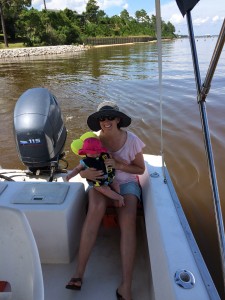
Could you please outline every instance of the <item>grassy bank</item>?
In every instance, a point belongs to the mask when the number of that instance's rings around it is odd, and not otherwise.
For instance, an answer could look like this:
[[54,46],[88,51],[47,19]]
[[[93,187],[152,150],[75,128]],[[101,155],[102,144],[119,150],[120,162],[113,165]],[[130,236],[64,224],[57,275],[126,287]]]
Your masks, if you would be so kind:
[[3,34],[0,34],[0,49],[9,49],[20,48],[25,47],[22,39],[18,38],[20,39],[13,40],[10,38],[8,38],[8,47],[5,47],[4,39]]
[[8,43],[8,47],[5,47],[5,46],[4,42],[0,42],[0,49],[9,49],[20,48],[25,47],[23,43],[19,42],[15,43]]

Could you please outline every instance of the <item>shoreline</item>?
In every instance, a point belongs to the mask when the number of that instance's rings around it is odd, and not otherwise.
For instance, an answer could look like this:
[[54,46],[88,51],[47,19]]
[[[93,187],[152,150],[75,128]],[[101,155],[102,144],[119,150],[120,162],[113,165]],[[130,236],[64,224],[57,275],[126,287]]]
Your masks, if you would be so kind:
[[92,48],[96,48],[107,47],[116,46],[129,45],[140,44],[155,43],[158,41],[154,40],[153,41],[143,42],[131,42],[125,43],[113,44],[109,44],[95,45],[89,46]]
[[23,57],[37,56],[50,55],[61,54],[77,52],[84,51],[91,48],[89,46],[79,45],[80,46],[68,45],[61,45],[59,46],[51,46],[31,47],[18,48],[8,49],[0,49],[0,59],[14,58]]
[[[0,59],[16,58],[23,57],[43,56],[46,55],[55,55],[85,51],[92,48],[108,47],[115,46],[127,45],[136,44],[134,43],[121,43],[123,44],[118,44],[86,45],[77,45],[79,46],[71,45],[49,46],[32,47],[16,48],[11,49],[9,48],[0,49]],[[154,41],[150,41],[150,43],[156,42]],[[147,42],[142,42],[145,43]]]

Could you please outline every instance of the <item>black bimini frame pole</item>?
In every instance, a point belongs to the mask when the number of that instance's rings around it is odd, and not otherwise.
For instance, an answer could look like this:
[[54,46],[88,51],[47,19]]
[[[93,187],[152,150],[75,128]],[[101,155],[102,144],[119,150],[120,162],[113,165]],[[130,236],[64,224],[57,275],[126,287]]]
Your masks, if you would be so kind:
[[214,161],[209,129],[207,117],[206,106],[205,100],[207,95],[210,88],[210,85],[215,69],[224,44],[225,38],[225,21],[223,24],[213,55],[205,81],[201,87],[201,81],[198,60],[195,42],[193,29],[191,15],[189,10],[186,15],[187,19],[192,55],[196,83],[197,93],[197,98],[199,106],[203,133],[206,152],[209,169],[209,173],[212,191],[213,193],[214,206],[217,228],[219,242],[222,267],[224,287],[225,289],[225,239],[223,219],[220,202]]

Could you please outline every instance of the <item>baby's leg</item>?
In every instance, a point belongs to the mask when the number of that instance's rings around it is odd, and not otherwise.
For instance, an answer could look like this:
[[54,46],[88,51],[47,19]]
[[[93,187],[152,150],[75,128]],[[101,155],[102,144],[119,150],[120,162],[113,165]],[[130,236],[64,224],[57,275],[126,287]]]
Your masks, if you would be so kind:
[[115,200],[119,202],[117,206],[119,207],[124,206],[124,197],[111,189],[109,186],[105,186],[95,187],[97,186],[93,187],[98,191],[100,192],[109,198],[113,200]]
[[[120,187],[118,182],[114,179],[114,180],[110,185],[111,188],[115,191],[120,194]],[[120,207],[125,205],[124,201],[124,197],[121,195],[123,198],[123,200],[118,203],[118,202],[114,200],[113,203],[115,207]]]

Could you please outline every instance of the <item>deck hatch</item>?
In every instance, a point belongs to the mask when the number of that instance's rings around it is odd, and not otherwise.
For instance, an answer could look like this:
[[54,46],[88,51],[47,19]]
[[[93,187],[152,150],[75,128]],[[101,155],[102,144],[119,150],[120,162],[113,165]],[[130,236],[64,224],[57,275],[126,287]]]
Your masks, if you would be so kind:
[[12,198],[11,203],[16,204],[62,204],[65,200],[69,189],[69,185],[64,183],[57,183],[53,182],[49,183],[43,182],[35,183],[31,182],[33,183],[27,183],[18,188],[17,192],[15,193],[14,194]]

